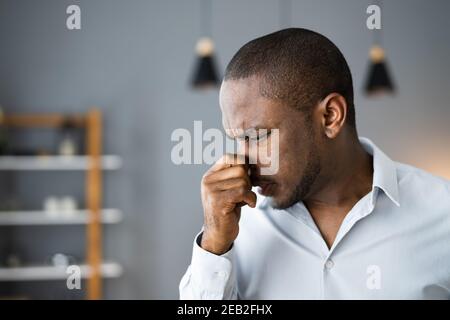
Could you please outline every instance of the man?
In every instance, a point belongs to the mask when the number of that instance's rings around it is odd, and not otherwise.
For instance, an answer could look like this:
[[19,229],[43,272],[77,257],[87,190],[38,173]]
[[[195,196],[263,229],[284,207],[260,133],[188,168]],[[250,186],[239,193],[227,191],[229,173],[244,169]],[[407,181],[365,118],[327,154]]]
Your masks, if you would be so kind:
[[[411,166],[392,161],[368,139],[357,137],[351,73],[343,55],[332,42],[320,34],[304,29],[287,29],[250,41],[237,52],[227,67],[220,93],[220,102],[224,128],[229,132],[265,127],[269,133],[263,137],[233,136],[243,143],[245,157],[250,158],[250,139],[256,139],[259,147],[271,144],[270,129],[279,129],[279,171],[273,175],[261,176],[262,164],[239,164],[230,154],[221,159],[202,177],[201,190],[204,218],[203,230],[195,239],[191,264],[180,283],[180,298],[186,299],[450,299],[450,183]],[[258,199],[251,186],[259,186]]]

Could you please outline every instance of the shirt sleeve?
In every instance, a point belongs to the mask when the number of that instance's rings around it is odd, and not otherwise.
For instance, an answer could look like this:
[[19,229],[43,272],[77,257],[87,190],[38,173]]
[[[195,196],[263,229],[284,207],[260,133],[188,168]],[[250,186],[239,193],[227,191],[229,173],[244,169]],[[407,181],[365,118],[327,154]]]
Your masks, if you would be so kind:
[[236,279],[233,264],[234,249],[233,245],[229,251],[222,255],[216,255],[205,250],[199,245],[201,241],[202,231],[196,237],[194,241],[192,259],[190,264],[179,285],[180,300],[200,299],[205,300],[209,299],[218,300],[233,300],[237,299]]

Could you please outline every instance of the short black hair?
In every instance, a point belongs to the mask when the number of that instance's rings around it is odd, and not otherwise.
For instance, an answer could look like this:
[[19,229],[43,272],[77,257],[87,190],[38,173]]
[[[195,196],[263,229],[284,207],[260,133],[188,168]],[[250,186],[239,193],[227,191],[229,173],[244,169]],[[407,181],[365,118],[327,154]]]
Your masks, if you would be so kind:
[[344,97],[348,106],[346,123],[356,131],[352,77],[349,67],[343,55],[333,42],[319,33],[304,28],[289,28],[272,33],[253,40],[241,47],[228,64],[224,77],[224,81],[241,79],[253,76],[258,76],[262,79],[260,91],[263,96],[281,101],[302,111],[311,111],[316,104],[332,92],[338,93]]

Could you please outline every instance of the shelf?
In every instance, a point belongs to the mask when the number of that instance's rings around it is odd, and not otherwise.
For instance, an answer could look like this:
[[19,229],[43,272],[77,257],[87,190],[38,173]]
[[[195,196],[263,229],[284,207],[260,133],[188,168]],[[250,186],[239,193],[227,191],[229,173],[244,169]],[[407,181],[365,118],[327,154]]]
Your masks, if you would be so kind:
[[[89,221],[89,210],[75,210],[73,214],[67,215],[53,216],[45,211],[6,211],[0,212],[0,226],[30,225],[78,225],[87,224]],[[101,222],[105,224],[112,224],[119,223],[122,219],[123,216],[121,211],[117,209],[103,209],[101,212]]]
[[[66,280],[68,276],[66,272],[66,267],[48,266],[32,266],[12,268],[0,268],[0,281],[22,281],[57,280]],[[101,264],[101,276],[104,278],[116,278],[121,276],[123,272],[123,268],[120,264],[113,262],[106,262]],[[91,270],[89,266],[84,264],[80,265],[81,271],[81,277],[84,279],[90,276]]]
[[[0,156],[0,170],[86,170],[90,168],[90,157],[86,156],[58,156]],[[122,165],[122,160],[120,156],[114,155],[105,155],[101,157],[101,169],[106,170],[118,170]]]

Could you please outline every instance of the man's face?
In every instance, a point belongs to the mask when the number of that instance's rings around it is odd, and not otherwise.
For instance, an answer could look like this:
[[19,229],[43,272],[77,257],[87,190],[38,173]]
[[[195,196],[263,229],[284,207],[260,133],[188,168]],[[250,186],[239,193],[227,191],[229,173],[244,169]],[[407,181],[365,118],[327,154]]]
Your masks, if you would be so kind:
[[[259,89],[260,84],[257,77],[251,77],[244,79],[223,81],[220,92],[220,104],[222,112],[222,120],[224,128],[228,135],[239,140],[245,147],[242,152],[249,158],[252,183],[261,187],[260,193],[268,197],[273,207],[280,209],[289,207],[302,200],[308,195],[312,185],[321,171],[321,158],[313,124],[312,120],[308,120],[304,113],[283,104],[279,101],[261,96]],[[271,165],[266,162],[251,158],[259,154],[250,148],[266,148],[270,150],[275,141],[269,130],[278,128],[279,138],[278,148],[273,149],[279,156],[279,164],[278,171],[272,175],[261,175],[261,168]],[[251,143],[238,136],[243,132],[258,132],[258,129],[266,129],[270,133],[255,143]]]

